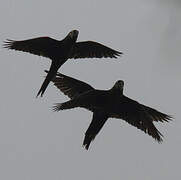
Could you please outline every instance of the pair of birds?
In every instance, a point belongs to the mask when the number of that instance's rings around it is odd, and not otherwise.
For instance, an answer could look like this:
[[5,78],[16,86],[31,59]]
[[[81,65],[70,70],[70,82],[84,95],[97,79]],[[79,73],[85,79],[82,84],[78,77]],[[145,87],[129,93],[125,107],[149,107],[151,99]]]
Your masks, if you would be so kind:
[[28,52],[33,54],[50,58],[52,61],[49,71],[45,71],[47,75],[37,95],[43,95],[51,80],[58,89],[70,98],[70,100],[66,102],[57,104],[53,107],[53,111],[57,111],[79,107],[85,108],[93,112],[93,118],[85,134],[83,144],[87,150],[94,139],[108,119],[109,118],[117,118],[122,119],[153,137],[156,141],[161,142],[162,140],[162,135],[156,128],[153,122],[167,122],[171,120],[171,116],[158,111],[142,104],[123,95],[124,81],[118,80],[110,90],[98,90],[86,83],[81,81],[59,73],[57,73],[58,69],[69,59],[74,58],[74,59],[81,58],[116,58],[123,53],[110,48],[99,43],[91,41],[77,42],[76,43],[79,32],[76,30],[72,30],[63,40],[59,41],[48,37],[42,37],[20,41],[9,40],[5,41],[4,46],[5,48]]

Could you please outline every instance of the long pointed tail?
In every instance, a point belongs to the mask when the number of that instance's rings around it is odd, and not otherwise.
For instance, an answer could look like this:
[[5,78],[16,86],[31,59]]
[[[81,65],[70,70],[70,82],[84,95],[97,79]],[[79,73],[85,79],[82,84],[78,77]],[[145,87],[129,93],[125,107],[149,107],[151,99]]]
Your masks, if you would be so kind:
[[58,70],[60,66],[53,62],[52,63],[50,69],[47,76],[46,77],[38,93],[36,97],[38,97],[41,93],[41,97],[42,97],[48,85],[53,78],[56,74],[56,73]]
[[93,114],[93,118],[92,121],[87,130],[85,134],[85,137],[83,142],[83,146],[84,146],[86,150],[88,150],[91,142],[93,141],[96,136],[100,131],[104,125],[108,118],[108,115],[107,117],[106,112],[98,110],[99,111],[95,111]]

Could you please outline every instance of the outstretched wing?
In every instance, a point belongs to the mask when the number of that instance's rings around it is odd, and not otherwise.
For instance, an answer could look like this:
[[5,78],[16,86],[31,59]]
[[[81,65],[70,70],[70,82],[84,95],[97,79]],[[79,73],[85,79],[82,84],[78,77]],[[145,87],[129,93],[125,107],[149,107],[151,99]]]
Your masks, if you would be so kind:
[[[70,98],[72,99],[81,94],[87,91],[95,89],[93,87],[86,83],[76,79],[70,77],[59,73],[57,73],[56,77],[52,79],[52,81],[57,88],[66,95]],[[44,71],[47,72],[49,71]]]
[[84,145],[87,150],[88,150],[88,149],[90,145],[91,141],[93,141],[96,136],[99,132],[105,123],[107,121],[108,117],[105,113],[106,112],[98,111],[93,113],[93,117],[92,121],[87,130],[85,134],[85,137],[83,143],[83,147]]
[[122,52],[117,51],[110,48],[99,43],[91,41],[86,41],[82,42],[79,42],[74,45],[70,54],[69,58],[75,58],[73,59],[82,58],[100,58],[104,57],[105,58],[109,57],[112,58],[116,58],[122,54]]
[[27,40],[18,41],[12,40],[7,39],[4,43],[3,47],[6,48],[20,51],[27,52],[32,54],[41,56],[45,57],[52,58],[52,54],[53,54],[52,50],[56,48],[57,46],[58,41],[54,39],[47,37],[38,37],[40,38],[36,38]]
[[153,121],[160,122],[167,122],[171,121],[172,117],[172,116],[166,114],[156,110],[157,109],[154,109],[144,105],[141,105],[146,112],[151,118]]
[[171,117],[167,115],[153,109],[145,106],[135,101],[124,96],[121,103],[118,117],[114,116],[112,117],[120,118],[124,120],[130,124],[134,126],[143,131],[154,138],[156,140],[159,142],[163,141],[162,140],[163,135],[158,131],[153,123],[153,121],[159,121],[163,122],[164,121],[168,121],[170,118]]

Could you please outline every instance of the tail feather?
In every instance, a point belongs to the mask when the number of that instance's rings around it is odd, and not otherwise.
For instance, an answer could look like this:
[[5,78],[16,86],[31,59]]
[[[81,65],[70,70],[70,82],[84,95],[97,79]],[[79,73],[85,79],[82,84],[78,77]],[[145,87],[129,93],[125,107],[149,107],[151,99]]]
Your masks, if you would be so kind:
[[45,79],[39,91],[40,92],[38,92],[36,97],[38,97],[41,93],[41,97],[42,97],[47,87],[52,79],[53,79],[57,72],[60,66],[59,67],[56,63],[52,63],[52,64],[48,73],[48,74]]
[[93,117],[92,121],[87,130],[85,134],[85,137],[83,142],[83,146],[84,146],[86,150],[88,150],[91,142],[95,139],[96,136],[100,131],[104,125],[108,118],[107,114],[105,113],[107,112],[102,111],[98,110],[100,111],[97,111],[93,113]]
[[89,134],[91,135],[86,134],[83,142],[83,148],[84,146],[86,150],[88,150],[91,142],[94,140],[96,135],[94,134]]

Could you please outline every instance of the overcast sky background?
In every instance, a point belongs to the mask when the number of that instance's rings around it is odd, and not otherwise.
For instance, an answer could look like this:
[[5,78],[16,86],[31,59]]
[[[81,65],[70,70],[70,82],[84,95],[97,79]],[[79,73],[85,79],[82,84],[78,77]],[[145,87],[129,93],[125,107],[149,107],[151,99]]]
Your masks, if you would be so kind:
[[57,0],[53,1],[35,0],[0,0],[0,20],[1,24],[0,43],[2,44],[6,38],[19,40],[42,36],[48,36],[62,40],[72,28],[79,30],[78,41],[93,40],[104,44],[124,53],[122,57],[115,59],[91,59],[69,60],[58,71],[84,81],[99,89],[110,89],[119,78],[125,81],[124,94],[142,103],[174,116],[174,122],[162,124],[154,123],[164,136],[164,142],[160,145],[152,138],[121,120],[110,119],[87,151],[82,146],[85,132],[92,118],[92,113],[82,109],[75,109],[56,113],[51,111],[53,103],[65,101],[69,99],[62,94],[51,83],[42,98],[35,97],[44,79],[44,69],[49,69],[50,63],[48,59],[26,53],[11,51],[1,48],[0,57],[0,81],[1,85],[0,102],[0,179],[7,180],[67,180],[71,179],[78,180],[119,179],[150,180],[154,179],[161,180],[180,179],[181,149],[180,139],[181,127],[181,111],[180,107],[181,77],[181,62],[180,58],[181,46],[181,0],[114,0],[110,1],[100,0]]

